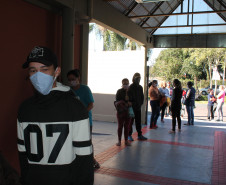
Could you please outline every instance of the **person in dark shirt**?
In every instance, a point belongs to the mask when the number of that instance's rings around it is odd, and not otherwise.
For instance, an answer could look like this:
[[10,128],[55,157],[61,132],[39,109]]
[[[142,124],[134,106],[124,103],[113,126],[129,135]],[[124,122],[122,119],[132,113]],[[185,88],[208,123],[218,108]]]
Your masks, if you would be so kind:
[[196,90],[193,88],[193,84],[190,80],[187,84],[188,89],[186,93],[186,98],[185,100],[186,108],[188,115],[188,122],[189,123],[183,124],[188,126],[190,125],[194,125],[194,111],[193,111],[195,104],[195,96]]
[[141,77],[139,73],[135,73],[132,80],[133,82],[130,86],[128,92],[129,96],[132,101],[132,106],[135,116],[136,117],[131,119],[131,121],[129,135],[128,140],[133,141],[132,134],[133,130],[132,127],[134,120],[135,119],[136,129],[138,133],[138,140],[147,140],[147,138],[142,135],[141,126],[141,107],[144,101],[144,97],[143,90],[142,86],[139,84],[140,82]]
[[[210,91],[208,97],[208,107],[207,105],[208,111],[208,120],[210,121],[214,119],[214,113],[213,108],[214,104],[216,101],[214,94],[213,89],[208,90]],[[211,115],[211,119],[210,117]]]
[[176,118],[177,118],[178,126],[178,130],[180,133],[181,129],[181,119],[180,115],[181,107],[181,100],[183,91],[181,86],[181,82],[177,79],[174,79],[173,83],[174,89],[173,89],[171,105],[172,117],[172,130],[168,132],[171,133],[175,133],[176,122]]
[[129,84],[129,80],[126,78],[125,77],[122,81],[122,88],[119,89],[116,94],[116,99],[115,104],[117,111],[118,129],[118,141],[116,144],[117,146],[121,146],[122,130],[124,126],[124,134],[125,144],[126,146],[130,146],[131,145],[129,141],[128,142],[129,126],[131,119],[129,116],[128,112],[128,108],[132,105],[130,101],[129,100],[128,92]]

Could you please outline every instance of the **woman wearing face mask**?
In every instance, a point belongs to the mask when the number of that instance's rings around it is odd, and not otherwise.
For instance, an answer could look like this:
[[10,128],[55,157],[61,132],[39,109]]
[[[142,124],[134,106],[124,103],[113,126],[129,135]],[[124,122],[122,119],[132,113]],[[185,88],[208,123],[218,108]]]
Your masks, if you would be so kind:
[[78,69],[76,69],[69,71],[67,74],[68,81],[70,86],[76,97],[84,104],[87,109],[88,113],[89,111],[89,115],[91,130],[92,128],[92,111],[91,111],[94,105],[93,106],[94,101],[91,90],[90,89],[87,85],[80,84],[80,73]]
[[[76,97],[77,98],[84,104],[87,109],[89,115],[90,127],[92,133],[92,112],[91,110],[93,109],[94,105],[93,106],[94,101],[92,93],[90,89],[87,85],[80,84],[80,71],[77,69],[76,69],[69,71],[67,74],[68,81],[71,88]],[[100,166],[98,162],[94,159],[94,168],[99,168]]]
[[160,103],[159,99],[160,97],[160,93],[157,87],[157,80],[153,80],[152,83],[152,84],[149,89],[150,103],[152,109],[152,113],[150,123],[150,129],[154,129],[158,128],[157,123],[158,118],[160,113]]
[[129,84],[129,80],[126,78],[125,77],[122,81],[122,88],[117,91],[116,96],[115,106],[117,110],[118,129],[118,141],[116,144],[117,146],[121,146],[122,130],[124,126],[124,134],[125,144],[126,146],[130,146],[131,145],[128,140],[129,128],[130,118],[128,112],[128,108],[132,105],[130,101],[129,102],[129,97],[127,93],[128,92]]

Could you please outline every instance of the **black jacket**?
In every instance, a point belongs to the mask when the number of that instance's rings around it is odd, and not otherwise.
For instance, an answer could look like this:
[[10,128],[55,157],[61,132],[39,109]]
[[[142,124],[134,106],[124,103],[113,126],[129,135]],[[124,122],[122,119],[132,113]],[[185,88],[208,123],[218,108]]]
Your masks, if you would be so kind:
[[53,88],[49,95],[43,95],[37,94],[24,102],[21,105],[18,112],[18,121],[17,125],[18,129],[18,146],[21,169],[21,181],[23,185],[92,185],[94,172],[93,169],[93,150],[91,142],[90,127],[87,110],[80,101],[73,97],[73,94],[68,86],[62,86],[59,82],[56,88]]
[[140,85],[138,85],[134,83],[132,83],[129,88],[128,93],[130,101],[131,99],[133,110],[136,111],[140,110],[142,105],[144,101],[143,87]]
[[174,110],[181,110],[181,103],[182,93],[183,93],[182,89],[176,88],[174,89],[173,90],[171,104],[171,108],[172,112]]
[[[186,106],[194,106],[195,104],[195,96],[196,90],[192,87],[188,89],[186,93],[186,101]],[[190,94],[188,95],[187,96],[188,93]],[[190,91],[190,93],[188,92]]]

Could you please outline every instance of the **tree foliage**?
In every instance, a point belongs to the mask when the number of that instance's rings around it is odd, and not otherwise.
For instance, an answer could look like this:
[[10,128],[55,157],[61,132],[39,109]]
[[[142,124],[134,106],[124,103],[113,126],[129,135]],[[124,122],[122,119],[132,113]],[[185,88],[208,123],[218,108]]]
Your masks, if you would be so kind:
[[156,61],[155,65],[151,69],[151,74],[157,77],[163,78],[168,81],[177,78],[181,80],[190,80],[194,82],[197,89],[197,81],[201,79],[208,79],[212,85],[212,70],[214,66],[217,66],[220,73],[222,73],[225,67],[226,53],[226,48],[215,49],[217,48],[209,49],[205,49],[201,48],[197,49],[193,48],[182,48],[180,49],[167,49],[162,51]]
[[89,29],[90,32],[95,31],[96,36],[103,39],[103,50],[106,51],[121,51],[126,49],[135,50],[141,47],[136,43],[116,33],[101,26],[96,24],[90,24]]
[[151,74],[155,76],[164,78],[165,80],[169,80],[175,78],[181,78],[183,74],[182,75],[181,71],[183,64],[183,57],[184,57],[182,49],[168,49],[161,51],[161,52],[159,56],[156,61],[156,62],[151,71]]

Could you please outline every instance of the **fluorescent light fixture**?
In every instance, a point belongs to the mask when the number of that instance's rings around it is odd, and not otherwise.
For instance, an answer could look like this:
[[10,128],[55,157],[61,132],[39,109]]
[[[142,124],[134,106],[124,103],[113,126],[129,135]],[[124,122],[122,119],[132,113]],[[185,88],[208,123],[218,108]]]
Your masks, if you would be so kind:
[[171,1],[169,0],[134,0],[138,3],[147,3],[154,2],[167,1]]

